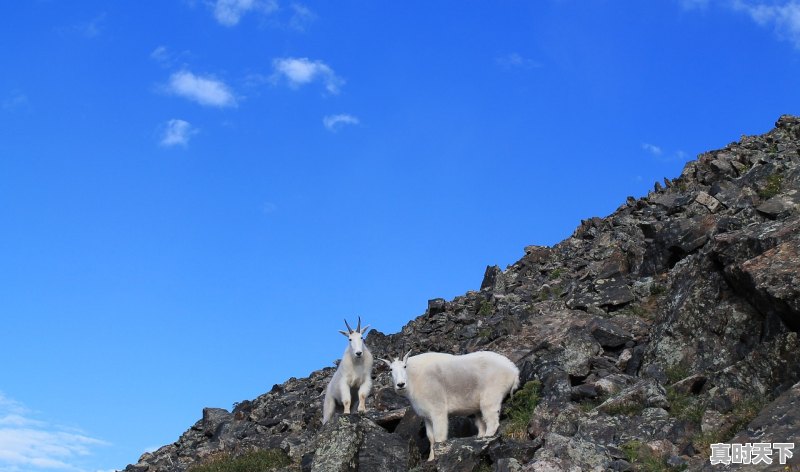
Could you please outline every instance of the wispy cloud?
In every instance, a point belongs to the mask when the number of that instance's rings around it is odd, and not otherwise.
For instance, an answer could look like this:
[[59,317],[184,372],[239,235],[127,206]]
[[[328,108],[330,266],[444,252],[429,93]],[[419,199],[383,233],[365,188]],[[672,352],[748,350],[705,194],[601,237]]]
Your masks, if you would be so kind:
[[665,149],[663,147],[648,143],[641,143],[641,149],[658,161],[663,162],[686,161],[688,158],[688,154],[682,150],[677,150],[673,151]]
[[8,111],[12,111],[27,108],[29,105],[28,97],[25,94],[18,90],[12,90],[2,101],[1,105],[2,109]]
[[167,88],[169,92],[196,102],[204,106],[223,107],[231,107],[236,106],[236,99],[228,86],[223,82],[212,77],[206,76],[198,76],[188,71],[180,71],[171,75]]
[[165,46],[162,45],[157,47],[151,52],[150,57],[154,60],[158,62],[167,62],[170,58],[170,54]]
[[341,87],[345,81],[334,73],[332,68],[320,61],[312,61],[307,58],[278,58],[273,60],[273,68],[274,72],[273,77],[278,80],[285,78],[291,87],[296,88],[318,80],[324,83],[326,90],[333,94],[339,93]]
[[345,114],[338,114],[334,115],[328,115],[323,118],[323,125],[330,131],[335,132],[347,125],[356,125],[360,123],[359,119],[353,115]]
[[502,67],[507,68],[516,68],[529,69],[541,67],[541,64],[531,59],[523,57],[520,53],[513,52],[496,58],[495,62]]
[[180,119],[171,119],[166,124],[161,138],[160,145],[164,147],[170,147],[179,146],[186,147],[188,144],[191,137],[200,131],[188,122]]
[[184,61],[192,55],[188,50],[178,51],[174,51],[163,45],[158,45],[150,54],[150,58],[164,68],[171,68],[182,61]]
[[272,202],[265,202],[262,207],[262,210],[264,214],[271,214],[277,211],[278,208],[276,204]]
[[758,24],[765,27],[772,27],[779,38],[785,40],[790,41],[798,49],[800,49],[800,1],[795,0],[787,1],[782,4],[749,2],[742,0],[733,0],[731,4],[734,10],[746,13]]
[[213,13],[215,18],[220,24],[230,27],[238,24],[243,16],[251,12],[267,15],[278,9],[278,5],[276,1],[272,0],[216,0],[213,5]]
[[299,3],[293,3],[289,6],[291,7],[292,15],[289,21],[290,28],[299,31],[305,31],[309,24],[316,20],[317,16],[311,9],[306,6]]
[[73,463],[77,458],[91,454],[92,448],[109,444],[104,441],[89,437],[81,432],[32,418],[33,413],[17,401],[10,399],[0,392],[0,470],[21,471],[52,469],[71,471],[81,470]]
[[657,156],[661,156],[663,154],[663,150],[659,147],[655,145],[648,143],[642,143],[642,149],[653,155]]

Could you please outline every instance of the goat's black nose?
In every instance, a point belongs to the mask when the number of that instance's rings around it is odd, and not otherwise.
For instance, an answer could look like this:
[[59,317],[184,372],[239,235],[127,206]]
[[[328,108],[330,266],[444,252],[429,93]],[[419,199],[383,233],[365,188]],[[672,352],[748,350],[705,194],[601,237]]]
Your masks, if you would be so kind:
[[362,353],[363,352],[357,352],[354,354],[358,357],[361,357]]
[[403,382],[399,383],[397,385],[398,388],[403,388],[405,385],[405,383]]

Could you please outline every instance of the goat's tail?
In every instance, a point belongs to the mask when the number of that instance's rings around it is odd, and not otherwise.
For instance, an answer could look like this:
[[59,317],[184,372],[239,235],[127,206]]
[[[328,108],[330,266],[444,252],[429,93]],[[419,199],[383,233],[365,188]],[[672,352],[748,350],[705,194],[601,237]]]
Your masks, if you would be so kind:
[[332,417],[335,410],[336,403],[333,395],[331,392],[327,392],[324,399],[323,408],[323,415],[322,424],[326,424],[330,419]]
[[513,396],[514,392],[519,388],[520,380],[520,373],[519,369],[515,366],[514,367],[515,376],[514,381],[509,390],[508,394],[510,397]]

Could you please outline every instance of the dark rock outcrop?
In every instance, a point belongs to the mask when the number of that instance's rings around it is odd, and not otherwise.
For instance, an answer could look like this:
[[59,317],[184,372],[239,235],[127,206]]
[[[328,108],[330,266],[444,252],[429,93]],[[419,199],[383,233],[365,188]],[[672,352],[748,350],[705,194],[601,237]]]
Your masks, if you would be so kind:
[[[375,353],[396,353],[405,350],[463,353],[486,349],[502,352],[520,367],[522,384],[537,380],[539,400],[525,427],[512,429],[512,418],[521,412],[503,411],[500,436],[478,439],[469,418],[451,418],[451,440],[436,446],[436,463],[423,462],[429,447],[421,419],[390,388],[386,369],[375,369],[375,386],[365,415],[341,416],[321,427],[322,394],[335,369],[325,368],[302,380],[294,378],[255,399],[238,404],[232,411],[204,409],[203,418],[173,443],[146,455],[125,471],[183,471],[217,453],[239,454],[255,448],[282,450],[294,463],[288,470],[439,470],[443,471],[638,470],[646,460],[667,467],[709,470],[709,443],[792,442],[800,437],[800,339],[800,119],[783,115],[770,133],[745,137],[721,150],[704,153],[686,165],[680,177],[666,181],[640,200],[631,197],[609,217],[584,220],[570,238],[552,247],[527,246],[523,257],[506,269],[488,266],[479,289],[450,300],[432,299],[426,312],[391,336],[373,330],[366,339]],[[752,470],[784,470],[777,463]],[[790,463],[798,467],[800,449]]]

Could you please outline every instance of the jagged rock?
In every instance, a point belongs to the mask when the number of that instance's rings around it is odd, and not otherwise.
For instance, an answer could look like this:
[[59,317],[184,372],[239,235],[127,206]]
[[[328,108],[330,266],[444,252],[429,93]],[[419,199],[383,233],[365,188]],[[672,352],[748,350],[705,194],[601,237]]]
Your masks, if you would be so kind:
[[477,472],[480,468],[482,464],[488,464],[488,450],[492,443],[498,441],[498,438],[457,438],[436,444],[435,452],[436,458],[436,470],[440,472]]
[[[340,415],[323,427],[321,423],[322,396],[335,368],[323,368],[302,379],[293,378],[255,399],[238,403],[231,413],[221,409],[204,409],[202,418],[174,442],[142,457],[127,472],[181,472],[220,453],[236,454],[253,449],[280,449],[292,459],[291,470],[471,470],[491,466],[498,471],[642,470],[642,465],[624,453],[634,443],[663,455],[666,463],[691,470],[707,469],[708,457],[695,440],[701,433],[730,428],[745,404],[773,399],[732,441],[779,441],[800,436],[797,403],[800,393],[800,213],[800,117],[782,116],[773,131],[761,136],[747,136],[719,151],[711,151],[686,164],[680,176],[642,198],[630,198],[609,217],[585,219],[570,237],[553,247],[527,246],[523,257],[503,271],[498,266],[488,266],[479,289],[451,299],[430,299],[425,315],[410,321],[399,333],[387,335],[373,329],[366,343],[381,356],[395,356],[410,350],[461,353],[485,349],[500,352],[519,365],[521,383],[539,381],[539,401],[513,442],[504,436],[478,440],[472,418],[451,417],[448,441],[437,445],[441,459],[425,463],[429,446],[422,419],[391,389],[388,370],[379,366],[374,371],[374,387],[366,415]],[[503,429],[512,420],[508,402],[503,410]]]
[[615,349],[624,345],[633,339],[632,336],[624,331],[613,322],[600,318],[595,318],[589,323],[588,328],[591,334],[603,348],[611,349]]
[[428,315],[435,315],[444,312],[446,309],[446,301],[441,298],[437,298],[428,301]]
[[695,201],[706,207],[710,212],[714,213],[721,207],[721,202],[712,196],[702,191],[696,195]]
[[757,210],[771,219],[775,219],[784,218],[796,212],[800,204],[800,193],[794,190],[792,194],[782,195],[771,198],[764,203],[758,206]]
[[320,431],[311,468],[311,472],[327,472],[369,470],[406,472],[415,461],[413,451],[408,441],[397,435],[391,434],[368,419],[353,415],[342,415],[332,421]]
[[648,379],[639,382],[623,390],[597,407],[601,411],[612,414],[617,411],[640,407],[644,408],[648,407],[669,408],[665,389],[656,382]]

